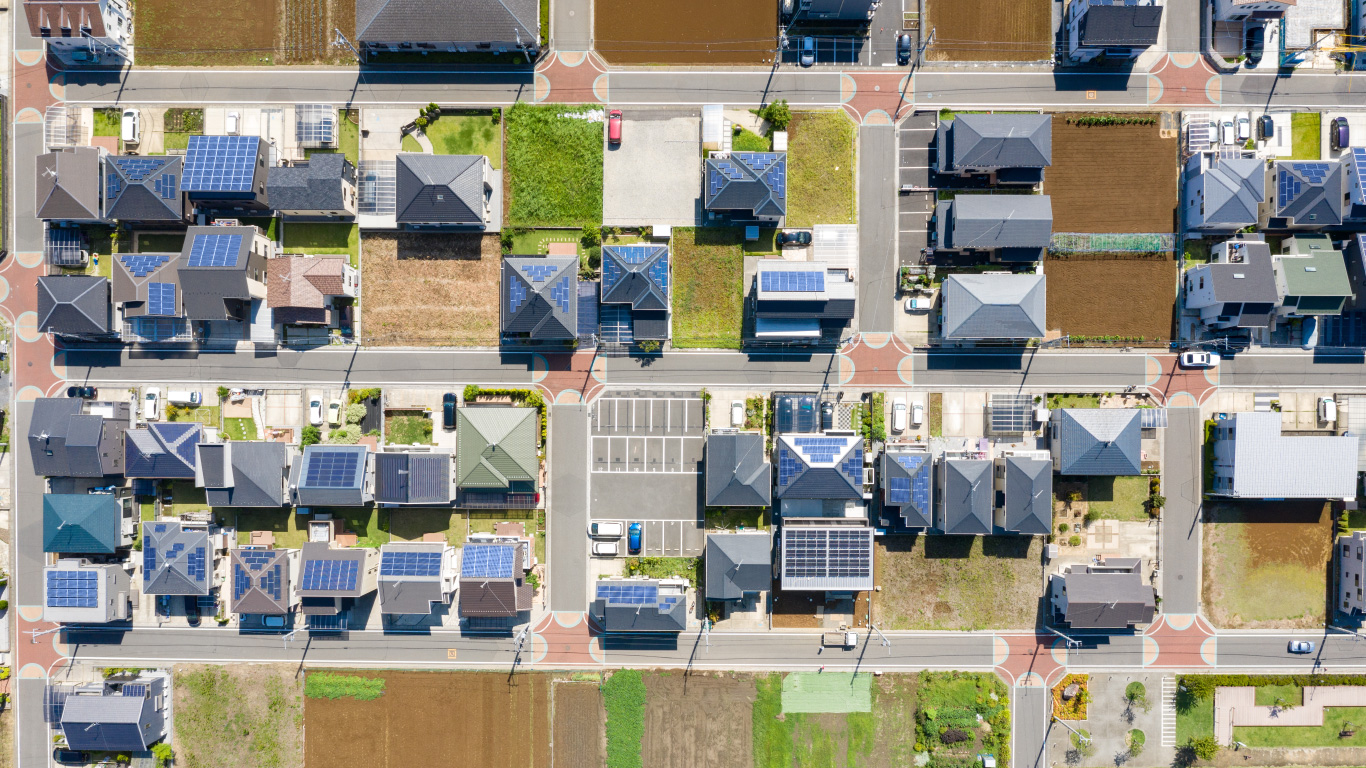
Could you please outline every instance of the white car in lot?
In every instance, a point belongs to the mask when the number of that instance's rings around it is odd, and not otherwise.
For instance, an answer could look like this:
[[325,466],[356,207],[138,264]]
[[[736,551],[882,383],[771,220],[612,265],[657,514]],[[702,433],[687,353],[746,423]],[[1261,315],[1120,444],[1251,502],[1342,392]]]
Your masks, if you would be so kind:
[[144,420],[149,421],[159,419],[161,391],[158,387],[147,387],[144,392],[143,406],[142,415]]
[[595,522],[590,525],[589,534],[593,537],[598,537],[612,539],[620,539],[624,532],[623,525],[619,522]]
[[121,121],[121,139],[126,144],[138,144],[140,141],[140,114],[136,109],[128,108],[123,110]]
[[734,400],[731,405],[731,414],[730,418],[732,427],[738,428],[743,426],[745,422],[745,406],[742,400]]
[[324,420],[322,400],[314,398],[309,401],[309,423],[314,426],[321,426]]
[[1220,356],[1216,353],[1194,350],[1189,350],[1182,353],[1178,360],[1180,367],[1194,369],[1205,369],[1217,367],[1220,361]]
[[918,428],[923,424],[924,418],[924,407],[923,403],[917,402],[911,406],[911,426]]
[[600,557],[614,557],[618,555],[619,551],[618,541],[597,541],[593,543],[593,555]]
[[908,413],[907,412],[907,404],[904,398],[898,398],[893,401],[892,408],[892,431],[896,433],[901,433],[906,429]]

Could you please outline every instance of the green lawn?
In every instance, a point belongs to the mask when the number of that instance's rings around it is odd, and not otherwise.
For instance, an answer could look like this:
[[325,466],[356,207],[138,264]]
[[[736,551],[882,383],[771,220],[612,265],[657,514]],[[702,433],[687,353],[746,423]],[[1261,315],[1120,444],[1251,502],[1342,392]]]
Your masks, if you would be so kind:
[[732,151],[748,151],[767,152],[772,150],[772,143],[769,138],[752,132],[747,129],[741,128],[732,136]]
[[284,237],[283,244],[285,253],[314,255],[347,254],[353,267],[359,267],[359,226],[352,223],[298,223],[292,222],[284,225]]
[[787,226],[806,228],[818,224],[851,224],[856,222],[854,181],[855,173],[855,127],[843,111],[796,113],[788,127],[788,197]]
[[205,491],[201,488],[196,488],[193,480],[175,480],[171,482],[172,508],[168,513],[163,504],[163,515],[174,517],[189,513],[206,511],[208,508]]
[[300,548],[307,540],[307,532],[297,526],[306,524],[306,519],[286,510],[235,509],[222,509],[215,511],[221,524],[234,525],[238,532],[238,545],[249,544],[251,530],[265,530],[274,531],[276,548]]
[[1099,399],[1098,395],[1080,394],[1055,394],[1048,397],[1048,405],[1049,409],[1070,408],[1099,408]]
[[1321,158],[1321,114],[1317,112],[1298,112],[1291,115],[1292,147],[1292,160],[1317,160]]
[[112,238],[116,230],[103,225],[86,225],[79,226],[89,245],[90,261],[85,268],[60,268],[61,274],[75,275],[86,274],[107,277],[112,277],[113,255],[127,250],[126,246],[122,248],[118,247]]
[[1176,744],[1185,744],[1192,738],[1199,738],[1205,736],[1212,736],[1214,731],[1214,724],[1213,703],[1212,699],[1196,699],[1190,708],[1184,710],[1178,705],[1176,715]]
[[580,243],[580,233],[575,231],[547,229],[528,229],[513,231],[513,241],[511,253],[521,255],[546,254],[549,242],[573,242],[582,250]]
[[387,425],[386,440],[390,445],[432,444],[433,423],[431,419],[422,415],[400,415],[391,417]]
[[[1323,726],[1290,726],[1234,727],[1234,739],[1253,747],[1361,747],[1366,745],[1366,708],[1359,707],[1325,708]],[[1355,732],[1352,737],[1340,738],[1339,733],[1349,728]]]
[[1184,256],[1187,266],[1190,266],[1207,263],[1211,260],[1211,245],[1209,240],[1199,239],[1201,240],[1187,240],[1184,244]]
[[[190,135],[196,135],[189,132],[163,132],[163,149],[168,150],[177,149],[184,150],[188,148],[188,142]],[[165,151],[160,154],[166,154]]]
[[673,346],[681,348],[740,348],[744,305],[742,230],[727,228],[697,228],[673,230],[674,292]]
[[245,225],[252,225],[258,227],[270,240],[277,240],[278,225],[281,220],[275,217],[239,217],[239,221]]
[[257,428],[253,418],[224,418],[223,423],[223,434],[233,440],[255,440],[257,436]]
[[767,508],[748,507],[731,507],[727,508],[707,508],[705,515],[705,522],[708,529],[738,530],[742,528],[747,531],[766,530],[769,516]]
[[218,427],[220,423],[220,406],[204,406],[197,408],[180,407],[168,404],[165,410],[167,420],[173,422],[183,422],[196,421],[208,427]]
[[403,152],[416,153],[422,153],[423,151],[422,146],[410,135],[404,134],[401,140],[401,148]]
[[116,108],[93,109],[94,120],[93,129],[93,135],[97,137],[121,137],[121,111]]
[[1294,706],[1302,705],[1303,699],[1303,689],[1296,685],[1266,685],[1255,687],[1255,704],[1261,706],[1277,706],[1278,700],[1285,705]]
[[1134,476],[1098,477],[1088,478],[1088,511],[1095,513],[1102,519],[1144,522],[1150,518],[1143,503],[1148,499],[1150,482],[1148,476]]
[[448,544],[458,545],[467,538],[467,525],[463,516],[454,513],[449,509],[405,509],[390,510],[390,532],[394,540],[411,541],[420,541],[426,533],[445,533]]
[[509,186],[511,203],[504,216],[509,226],[600,226],[602,219],[603,171],[603,124],[566,116],[591,111],[593,107],[575,107],[555,104],[533,105],[520,102],[505,111],[507,144],[504,183]]
[[138,233],[137,238],[137,248],[139,253],[179,253],[182,249],[185,238],[184,234],[158,234]]
[[[527,535],[532,536],[535,542],[536,557],[540,562],[545,562],[545,551],[544,512],[536,510],[495,510],[491,511],[467,511],[468,533],[494,533],[497,522],[521,522]],[[461,534],[457,542],[465,540],[465,531],[457,526],[457,532]]]
[[494,123],[490,114],[477,112],[472,114],[443,114],[423,131],[431,141],[436,154],[463,155],[482,154],[488,157],[493,168],[498,169],[502,166],[501,130],[499,125]]
[[353,165],[358,165],[360,130],[358,122],[352,122],[348,117],[348,109],[339,109],[337,139],[338,145],[336,149],[311,149],[305,150],[306,157],[317,153],[342,152]]

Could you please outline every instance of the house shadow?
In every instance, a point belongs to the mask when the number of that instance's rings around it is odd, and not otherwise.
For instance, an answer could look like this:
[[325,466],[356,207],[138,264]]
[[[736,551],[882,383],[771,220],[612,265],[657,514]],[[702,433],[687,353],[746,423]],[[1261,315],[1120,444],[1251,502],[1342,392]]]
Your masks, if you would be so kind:
[[967,350],[956,348],[932,348],[926,351],[926,367],[930,370],[1021,370],[1024,366],[1023,360],[1025,347],[1002,349],[977,349]]
[[483,238],[493,235],[480,232],[401,232],[396,233],[396,260],[454,261],[480,261],[483,257]]

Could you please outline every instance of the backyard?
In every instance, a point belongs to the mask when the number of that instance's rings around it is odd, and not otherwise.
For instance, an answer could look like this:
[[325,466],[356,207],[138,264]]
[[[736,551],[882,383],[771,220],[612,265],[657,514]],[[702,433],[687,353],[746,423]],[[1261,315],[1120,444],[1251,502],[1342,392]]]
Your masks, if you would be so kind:
[[1030,61],[1051,60],[1053,55],[1051,3],[1046,0],[930,0],[924,5],[926,19],[923,23],[925,28],[934,29],[935,39],[924,52],[927,61]]
[[[231,508],[221,507],[214,510],[215,520],[221,525],[236,526],[239,544],[249,544],[251,530],[272,531],[278,548],[300,548],[308,538],[307,524],[311,516],[300,515],[294,510]],[[365,507],[310,508],[310,513],[327,512],[340,521],[345,531],[358,535],[357,546],[378,547],[390,540],[388,531],[390,510],[371,506]]]
[[1327,611],[1327,589],[1333,531],[1330,505],[1320,501],[1221,501],[1207,504],[1203,535],[1203,600],[1211,622],[1218,628],[1259,629],[1322,628]]
[[175,669],[173,703],[174,710],[176,765],[182,768],[302,768],[304,764],[304,712],[301,681],[293,664],[177,665]]
[[1088,516],[1093,515],[1098,519],[1144,522],[1150,519],[1145,504],[1150,495],[1149,490],[1150,483],[1149,476],[1135,476],[1091,477],[1087,479],[1087,489],[1085,500],[1088,506]]
[[284,253],[311,255],[327,255],[342,254],[349,255],[350,263],[353,267],[359,267],[359,227],[351,223],[323,223],[292,222],[283,225],[284,242]]
[[338,109],[337,149],[305,149],[306,156],[310,156],[316,153],[337,152],[342,152],[353,165],[358,164],[360,131],[358,110]]
[[843,111],[796,112],[789,126],[788,208],[786,226],[796,228],[808,228],[816,224],[852,224],[856,222],[854,185],[855,157],[855,127]]
[[[1114,337],[1121,341],[1148,343],[1172,338],[1173,314],[1177,288],[1177,262],[1169,256],[1119,259],[1079,254],[1070,256],[1048,256],[1044,268],[1047,280],[1047,327],[1068,335],[1090,339]],[[1055,216],[1060,209],[1055,198],[1054,205]]]
[[506,163],[504,178],[507,226],[600,226],[602,221],[603,169],[603,129],[601,110],[552,104],[532,105],[520,102],[505,111]]
[[1321,160],[1321,125],[1322,115],[1318,112],[1296,112],[1291,114],[1292,154],[1290,159],[1297,160]]
[[773,60],[774,29],[778,14],[778,0],[760,0],[739,4],[722,0],[701,0],[687,4],[644,3],[633,0],[598,0],[593,9],[595,50],[612,64],[770,64]]
[[223,418],[223,435],[232,440],[255,440],[257,436],[257,427],[253,418]]
[[673,230],[674,288],[673,347],[739,348],[741,344],[745,290],[742,284],[744,267],[743,231],[716,227]]
[[364,287],[363,344],[387,346],[496,346],[499,338],[499,297],[501,253],[498,235],[385,233],[368,236],[362,280]]
[[489,111],[479,110],[443,110],[442,114],[422,131],[432,143],[435,154],[464,155],[481,154],[488,157],[493,168],[498,169],[502,167],[502,133],[499,123],[495,121]]
[[[1178,183],[1178,149],[1176,137],[1163,138],[1156,117],[1152,123],[1105,125],[1080,125],[1075,120],[1090,115],[1052,115],[1052,165],[1046,170],[1042,193],[1052,196],[1054,233],[1171,233],[1177,231]],[[1134,189],[1144,189],[1143,195],[1131,194]]]
[[874,547],[875,580],[883,589],[873,593],[873,622],[897,630],[947,630],[1022,629],[1035,627],[1040,611],[1043,540],[1038,537],[964,537],[911,535],[880,537]]
[[391,445],[431,445],[434,425],[431,416],[421,411],[387,411],[385,417],[385,441]]

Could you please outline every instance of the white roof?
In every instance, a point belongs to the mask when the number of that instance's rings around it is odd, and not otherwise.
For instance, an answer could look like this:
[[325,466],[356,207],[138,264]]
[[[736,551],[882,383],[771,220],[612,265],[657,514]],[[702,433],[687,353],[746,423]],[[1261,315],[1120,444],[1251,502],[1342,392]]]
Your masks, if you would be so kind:
[[1233,491],[1236,496],[1247,498],[1354,498],[1356,494],[1358,437],[1354,436],[1285,436],[1281,434],[1281,414],[1274,412],[1244,412],[1235,415]]
[[830,268],[844,268],[852,271],[856,269],[858,264],[858,232],[857,225],[815,225],[813,229],[813,260],[826,263]]

